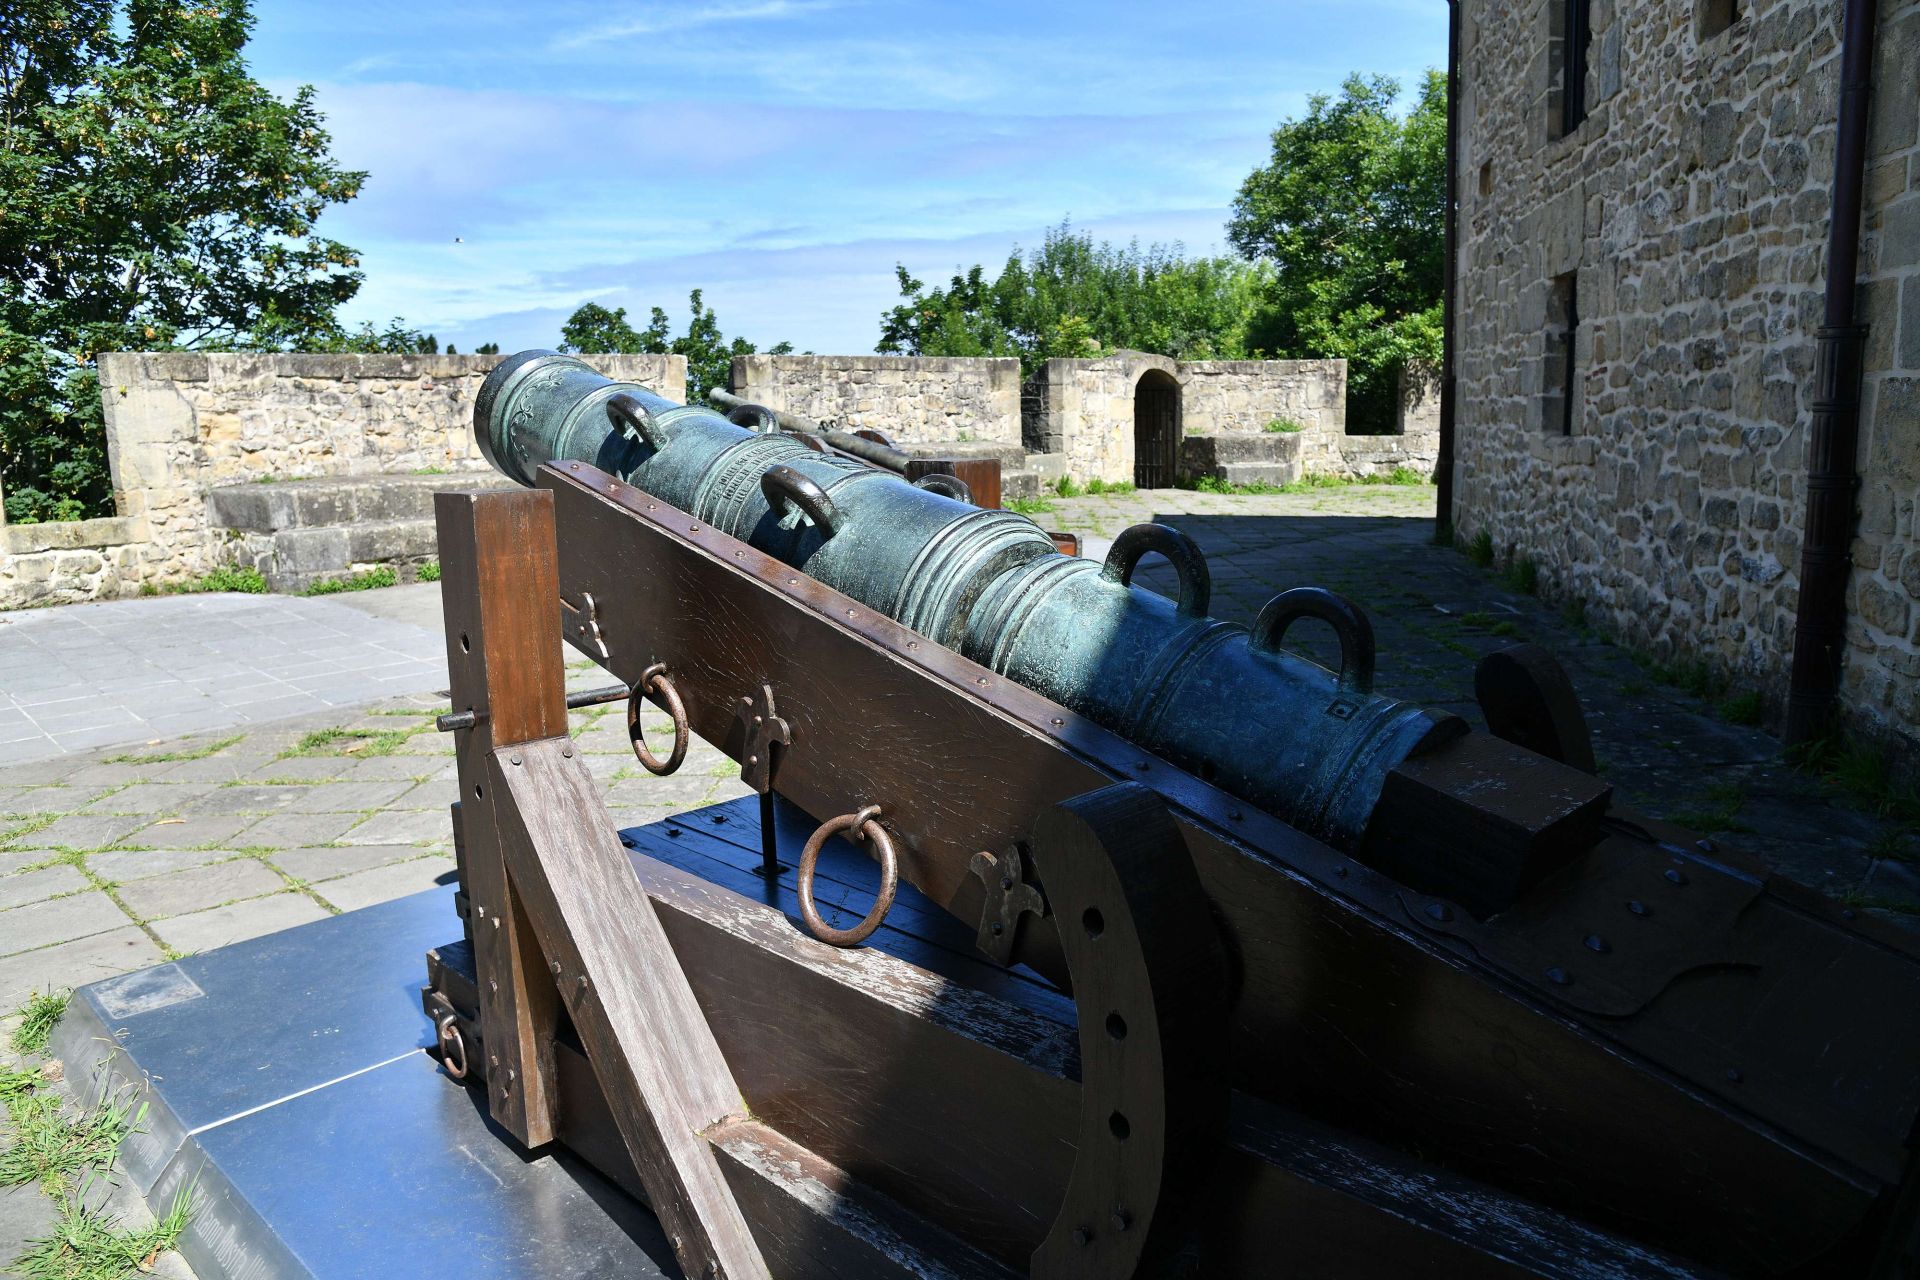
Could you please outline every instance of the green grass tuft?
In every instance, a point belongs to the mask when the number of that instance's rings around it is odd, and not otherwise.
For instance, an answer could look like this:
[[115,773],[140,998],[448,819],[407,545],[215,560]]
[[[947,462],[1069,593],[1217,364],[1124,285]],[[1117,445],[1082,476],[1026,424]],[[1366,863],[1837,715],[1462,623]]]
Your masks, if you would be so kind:
[[430,730],[431,724],[385,731],[362,729],[327,728],[308,733],[292,748],[281,754],[280,759],[311,756],[329,756],[367,758],[392,754],[409,738],[420,732]]
[[107,758],[107,763],[148,764],[198,760],[209,757],[241,741],[245,735],[238,734],[208,743],[200,747],[180,751],[145,754],[124,754]]
[[1531,596],[1537,594],[1539,585],[1539,577],[1537,565],[1530,557],[1517,556],[1502,573],[1502,580],[1509,589]]
[[441,578],[441,564],[436,560],[426,562],[419,567],[417,575],[418,581],[425,582],[438,582]]
[[1127,495],[1137,492],[1134,482],[1125,480],[1109,482],[1096,477],[1088,482],[1085,492],[1089,495]]
[[111,1162],[124,1138],[145,1121],[146,1104],[135,1108],[124,1099],[114,1099],[74,1120],[66,1115],[56,1094],[28,1091],[8,1097],[7,1106],[14,1130],[14,1145],[0,1153],[0,1187],[38,1182],[49,1194],[58,1195],[70,1185],[70,1177]]
[[328,579],[313,583],[298,593],[304,596],[317,596],[390,587],[398,584],[398,573],[392,566],[381,566],[343,579]]
[[1724,699],[1719,703],[1718,710],[1722,719],[1731,724],[1753,727],[1762,723],[1763,702],[1761,694],[1753,689]]
[[196,579],[159,586],[152,583],[142,584],[141,595],[182,594],[221,592],[252,594],[266,594],[270,588],[258,568],[248,567],[221,566]]
[[1305,428],[1303,424],[1289,418],[1277,418],[1267,422],[1263,428],[1264,432],[1291,434],[1303,432]]
[[1471,563],[1481,568],[1491,568],[1495,557],[1491,532],[1484,528],[1477,532],[1464,550]]
[[1067,498],[1082,496],[1086,491],[1068,475],[1062,475],[1050,486],[1053,494],[1058,497]]
[[1005,502],[1004,509],[1020,514],[1031,515],[1051,512],[1055,510],[1053,503],[1043,496],[1034,498],[1015,498]]
[[71,993],[63,989],[31,995],[19,1011],[20,1022],[11,1036],[11,1047],[20,1054],[37,1054],[45,1051],[52,1031],[63,1016]]
[[87,1204],[98,1175],[89,1174],[72,1193],[61,1196],[59,1215],[50,1233],[29,1241],[27,1249],[14,1264],[11,1273],[27,1280],[113,1280],[152,1270],[159,1255],[175,1249],[191,1218],[192,1186],[176,1194],[168,1213],[145,1228],[128,1230],[103,1209]]

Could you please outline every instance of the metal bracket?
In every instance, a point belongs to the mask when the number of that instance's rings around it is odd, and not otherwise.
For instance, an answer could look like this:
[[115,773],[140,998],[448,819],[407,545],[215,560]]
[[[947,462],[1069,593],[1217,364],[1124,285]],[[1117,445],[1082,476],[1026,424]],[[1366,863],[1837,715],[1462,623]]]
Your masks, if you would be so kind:
[[778,860],[773,802],[773,781],[777,751],[783,751],[791,745],[791,730],[787,722],[777,714],[771,684],[761,683],[754,696],[741,696],[735,718],[743,726],[744,738],[740,760],[742,781],[758,794],[763,860],[757,872],[771,881],[788,868]]
[[598,605],[591,592],[582,592],[582,604],[577,606],[562,596],[560,602],[566,614],[566,631],[579,647],[603,661],[611,656],[600,625]]
[[977,940],[978,948],[1001,965],[1011,965],[1016,952],[1023,915],[1044,918],[1047,912],[1046,900],[1039,888],[1028,882],[1028,855],[1025,847],[1017,843],[999,855],[985,851],[974,854],[968,870],[984,884],[985,892]]

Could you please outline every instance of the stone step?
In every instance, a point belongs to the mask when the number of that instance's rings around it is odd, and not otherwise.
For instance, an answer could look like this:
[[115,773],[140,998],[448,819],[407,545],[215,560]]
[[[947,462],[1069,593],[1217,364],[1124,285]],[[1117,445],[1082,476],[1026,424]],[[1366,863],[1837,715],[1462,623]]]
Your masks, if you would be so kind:
[[431,475],[351,475],[218,487],[208,492],[209,518],[216,527],[263,533],[374,522],[432,520],[434,492],[452,489],[468,490],[511,487],[513,482],[490,469]]
[[1262,432],[1188,436],[1182,439],[1177,471],[1184,481],[1211,478],[1234,484],[1287,484],[1297,482],[1303,473],[1301,433]]

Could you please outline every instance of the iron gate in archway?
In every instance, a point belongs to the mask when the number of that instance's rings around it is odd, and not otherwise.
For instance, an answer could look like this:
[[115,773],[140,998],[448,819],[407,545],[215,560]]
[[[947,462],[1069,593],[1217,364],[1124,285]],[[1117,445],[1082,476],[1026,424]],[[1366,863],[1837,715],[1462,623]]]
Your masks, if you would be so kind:
[[1172,487],[1175,481],[1179,430],[1179,383],[1163,371],[1149,370],[1136,385],[1134,401],[1135,462],[1134,484],[1141,489]]

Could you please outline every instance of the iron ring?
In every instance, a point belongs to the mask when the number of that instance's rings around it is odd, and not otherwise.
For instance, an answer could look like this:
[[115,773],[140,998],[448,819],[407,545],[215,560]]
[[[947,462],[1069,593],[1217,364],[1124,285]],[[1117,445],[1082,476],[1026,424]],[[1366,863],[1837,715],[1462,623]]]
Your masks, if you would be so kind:
[[[685,706],[666,673],[665,663],[656,663],[644,670],[628,694],[626,715],[630,741],[639,762],[651,773],[662,776],[675,772],[685,759],[690,734]],[[674,739],[672,750],[663,762],[646,747],[640,722],[642,694],[657,694],[673,721]]]
[[[797,891],[802,918],[809,931],[820,941],[839,947],[853,946],[866,940],[882,924],[893,903],[898,889],[898,869],[896,849],[889,835],[875,819],[882,813],[879,806],[868,806],[855,813],[838,816],[821,825],[804,845],[798,869]],[[819,914],[814,900],[813,881],[818,858],[827,840],[849,829],[876,849],[881,868],[881,884],[872,907],[861,921],[851,928],[839,929],[827,925]]]
[[[450,1011],[443,1014],[436,1022],[436,1035],[441,1055],[443,1069],[451,1079],[458,1081],[466,1078],[470,1068],[465,1044],[457,1023],[456,1015]],[[456,1049],[458,1058],[457,1068],[454,1061]]]

